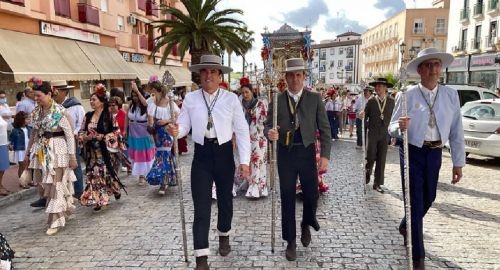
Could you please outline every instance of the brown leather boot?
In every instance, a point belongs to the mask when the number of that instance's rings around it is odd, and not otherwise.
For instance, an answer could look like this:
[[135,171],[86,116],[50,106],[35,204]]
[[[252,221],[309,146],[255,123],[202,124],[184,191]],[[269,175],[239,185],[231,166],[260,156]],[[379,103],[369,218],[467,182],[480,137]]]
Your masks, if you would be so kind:
[[231,249],[229,242],[229,236],[219,236],[219,252],[221,256],[226,256],[230,253]]
[[199,256],[201,257],[196,257],[196,265],[195,270],[209,270],[209,268],[207,260],[208,257],[206,256]]
[[287,260],[290,261],[295,261],[297,256],[296,255],[296,243],[294,242],[289,242],[287,246],[287,248],[285,254]]

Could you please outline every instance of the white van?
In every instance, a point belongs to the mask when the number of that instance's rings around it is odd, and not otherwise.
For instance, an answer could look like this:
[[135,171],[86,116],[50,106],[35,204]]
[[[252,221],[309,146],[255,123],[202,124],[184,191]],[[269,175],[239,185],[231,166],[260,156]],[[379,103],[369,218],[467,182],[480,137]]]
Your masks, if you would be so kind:
[[492,91],[486,88],[481,87],[477,86],[467,85],[454,85],[450,84],[446,86],[448,86],[453,88],[457,90],[459,95],[460,103],[461,108],[465,103],[472,101],[486,99],[498,99],[499,97]]

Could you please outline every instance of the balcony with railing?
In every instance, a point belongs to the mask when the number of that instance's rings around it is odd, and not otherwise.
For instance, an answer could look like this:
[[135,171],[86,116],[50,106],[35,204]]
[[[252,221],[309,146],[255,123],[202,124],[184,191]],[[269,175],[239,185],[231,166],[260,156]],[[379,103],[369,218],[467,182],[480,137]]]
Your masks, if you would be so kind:
[[78,13],[79,21],[83,23],[86,23],[91,24],[96,26],[100,26],[99,19],[99,10],[98,8],[88,4],[84,3],[78,3]]
[[146,3],[146,15],[149,16],[153,16],[158,17],[159,13],[159,9],[157,3],[156,5],[155,1],[147,0]]
[[487,13],[491,15],[498,13],[499,9],[500,9],[499,5],[499,1],[497,0],[489,0],[488,3]]
[[23,6],[25,5],[25,1],[23,0],[0,0],[0,1],[9,3]]
[[484,18],[484,14],[483,11],[484,11],[483,7],[484,7],[483,3],[477,3],[474,5],[473,12],[473,18],[476,19],[480,19]]
[[484,47],[486,51],[496,51],[496,36],[488,36],[484,37]]
[[325,72],[326,71],[326,67],[324,66],[320,66],[319,69],[320,72]]
[[466,23],[469,22],[469,17],[470,9],[468,8],[464,9],[461,9],[460,12],[460,20],[462,23]]
[[481,47],[481,39],[477,38],[473,38],[475,39],[471,39],[471,45],[470,43],[471,53],[475,53],[480,51]]
[[412,33],[415,35],[421,35],[425,34],[426,30],[425,32],[425,27],[414,27]]
[[320,56],[320,58],[318,59],[322,60],[326,60],[326,53],[321,53]]
[[58,16],[69,18],[71,18],[70,5],[70,0],[54,0],[54,4],[55,14]]
[[434,32],[435,35],[446,35],[447,33],[447,28],[443,26],[444,27],[435,27]]

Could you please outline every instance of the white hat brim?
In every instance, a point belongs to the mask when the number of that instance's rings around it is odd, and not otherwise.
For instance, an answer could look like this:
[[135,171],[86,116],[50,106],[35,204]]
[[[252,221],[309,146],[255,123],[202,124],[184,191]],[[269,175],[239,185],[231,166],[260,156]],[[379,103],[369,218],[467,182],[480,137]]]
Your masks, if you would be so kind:
[[209,68],[212,69],[216,69],[220,70],[225,74],[230,72],[234,70],[230,67],[221,65],[213,64],[197,64],[189,67],[187,68],[192,72],[200,73],[199,72],[200,70]]
[[424,55],[420,57],[418,57],[409,62],[406,69],[409,74],[414,75],[418,74],[417,70],[419,64],[427,60],[433,59],[437,59],[441,60],[442,65],[442,69],[446,68],[452,63],[454,59],[453,55],[446,53],[438,52],[440,53],[433,53]]

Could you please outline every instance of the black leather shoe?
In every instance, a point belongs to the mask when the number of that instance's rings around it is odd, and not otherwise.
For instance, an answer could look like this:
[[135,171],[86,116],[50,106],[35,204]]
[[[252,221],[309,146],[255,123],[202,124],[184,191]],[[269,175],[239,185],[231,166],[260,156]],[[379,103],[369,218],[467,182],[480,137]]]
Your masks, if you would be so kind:
[[404,246],[408,245],[407,244],[407,231],[405,227],[400,226],[399,229],[399,233],[403,236],[404,240]]
[[373,185],[373,189],[380,193],[384,193],[385,192],[383,188],[381,186],[377,185]]
[[302,225],[301,227],[302,231],[301,236],[301,242],[304,247],[308,247],[311,242],[311,235],[309,227],[309,225]]
[[121,193],[114,193],[114,196],[116,200],[119,200],[121,197]]
[[209,268],[207,260],[207,256],[199,256],[201,257],[196,257],[196,265],[195,270],[209,270]]
[[296,259],[296,243],[291,243],[290,241],[287,246],[287,248],[285,254],[287,260],[290,261],[295,261]]
[[231,249],[229,242],[229,236],[219,236],[219,252],[221,256],[226,256],[230,253]]
[[31,203],[30,206],[33,207],[38,208],[42,207],[46,207],[47,200],[45,199],[47,198],[41,198],[36,201]]
[[425,258],[413,258],[413,269],[416,270],[425,270]]
[[317,220],[318,219],[314,219],[314,220],[311,226],[315,231],[319,231],[320,230],[320,226]]

